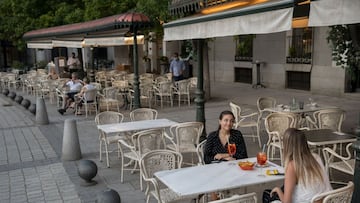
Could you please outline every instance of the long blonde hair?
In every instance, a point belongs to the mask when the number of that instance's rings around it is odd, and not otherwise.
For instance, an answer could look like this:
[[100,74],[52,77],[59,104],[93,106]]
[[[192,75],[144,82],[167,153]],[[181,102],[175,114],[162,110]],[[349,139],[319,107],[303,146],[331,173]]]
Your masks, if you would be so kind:
[[284,153],[284,157],[285,169],[286,169],[290,161],[294,161],[295,175],[296,173],[297,182],[302,184],[305,186],[320,182],[324,182],[324,178],[321,171],[322,171],[321,167],[318,162],[314,157],[309,149],[305,135],[302,131],[294,128],[290,128],[285,131],[283,138]]

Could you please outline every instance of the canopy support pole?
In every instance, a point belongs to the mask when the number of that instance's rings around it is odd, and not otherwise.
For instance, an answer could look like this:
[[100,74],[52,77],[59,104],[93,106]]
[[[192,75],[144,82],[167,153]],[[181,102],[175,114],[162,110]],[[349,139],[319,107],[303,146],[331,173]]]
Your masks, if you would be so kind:
[[133,108],[135,109],[140,108],[140,96],[139,83],[139,79],[138,62],[138,54],[137,37],[137,27],[135,26],[134,25],[133,32],[134,45],[133,50],[133,55],[134,73],[134,99]]
[[203,49],[204,39],[198,39],[196,40],[197,44],[197,57],[198,65],[197,78],[198,76],[197,84],[197,88],[195,93],[196,95],[195,101],[196,105],[196,121],[201,122],[204,124],[204,129],[202,137],[205,135],[205,139],[206,138],[205,117],[204,105],[205,101],[204,99],[203,80]]

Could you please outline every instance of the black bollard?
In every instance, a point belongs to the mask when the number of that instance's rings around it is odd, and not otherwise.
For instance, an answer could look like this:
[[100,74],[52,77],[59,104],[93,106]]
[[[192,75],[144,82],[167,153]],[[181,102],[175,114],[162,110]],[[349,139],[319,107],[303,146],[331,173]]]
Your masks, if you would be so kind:
[[14,100],[16,102],[19,104],[21,104],[21,103],[23,99],[24,98],[20,95],[17,95]]
[[2,93],[6,96],[9,94],[9,90],[7,89],[3,89]]
[[36,113],[36,104],[31,104],[28,109],[31,113],[35,115]]
[[26,109],[28,109],[31,103],[30,100],[26,99],[23,99],[21,103],[22,106]]
[[16,98],[16,93],[14,92],[10,92],[7,96],[13,100],[14,100],[15,96]]
[[89,160],[80,160],[79,162],[78,169],[78,173],[81,178],[85,180],[85,182],[80,185],[84,186],[88,186],[95,185],[97,182],[93,180],[92,180],[97,174],[97,170],[98,170],[97,166],[93,161]]
[[121,203],[121,199],[119,195],[116,191],[112,189],[108,189],[97,195],[97,203]]

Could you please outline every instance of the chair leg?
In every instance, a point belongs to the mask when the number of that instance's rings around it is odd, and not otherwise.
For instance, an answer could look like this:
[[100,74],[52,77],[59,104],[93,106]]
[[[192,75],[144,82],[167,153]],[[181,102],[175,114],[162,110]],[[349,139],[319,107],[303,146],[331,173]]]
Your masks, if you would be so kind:
[[102,142],[100,139],[99,150],[99,161],[102,162]]
[[190,106],[190,95],[189,94],[187,95],[188,101],[188,106]]
[[105,144],[106,157],[107,163],[107,167],[109,168],[110,167],[109,160],[109,154],[107,144],[108,143],[104,142]]

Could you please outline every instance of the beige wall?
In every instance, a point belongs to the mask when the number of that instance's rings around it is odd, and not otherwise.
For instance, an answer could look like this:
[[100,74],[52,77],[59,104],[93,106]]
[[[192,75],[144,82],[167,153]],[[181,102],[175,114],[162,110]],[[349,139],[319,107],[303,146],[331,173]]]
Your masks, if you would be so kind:
[[[261,65],[261,83],[270,88],[284,89],[286,86],[286,70],[311,72],[311,92],[329,95],[334,95],[338,96],[344,94],[345,72],[341,67],[335,67],[331,57],[331,49],[328,44],[326,39],[328,27],[322,27],[320,28],[315,28],[313,37],[314,41],[313,52],[313,64],[309,65],[305,64],[286,64],[287,48],[286,40],[287,32],[257,35],[254,39],[253,56],[253,61],[258,60],[265,63]],[[208,47],[210,74],[210,78],[211,82],[234,82],[234,67],[242,67],[253,68],[253,83],[256,84],[256,71],[255,64],[248,62],[239,62],[234,60],[235,52],[235,42],[233,37],[222,37],[208,41]],[[179,48],[173,44],[166,50],[173,51],[170,47],[174,49]],[[194,62],[194,72],[196,76],[196,62]]]

